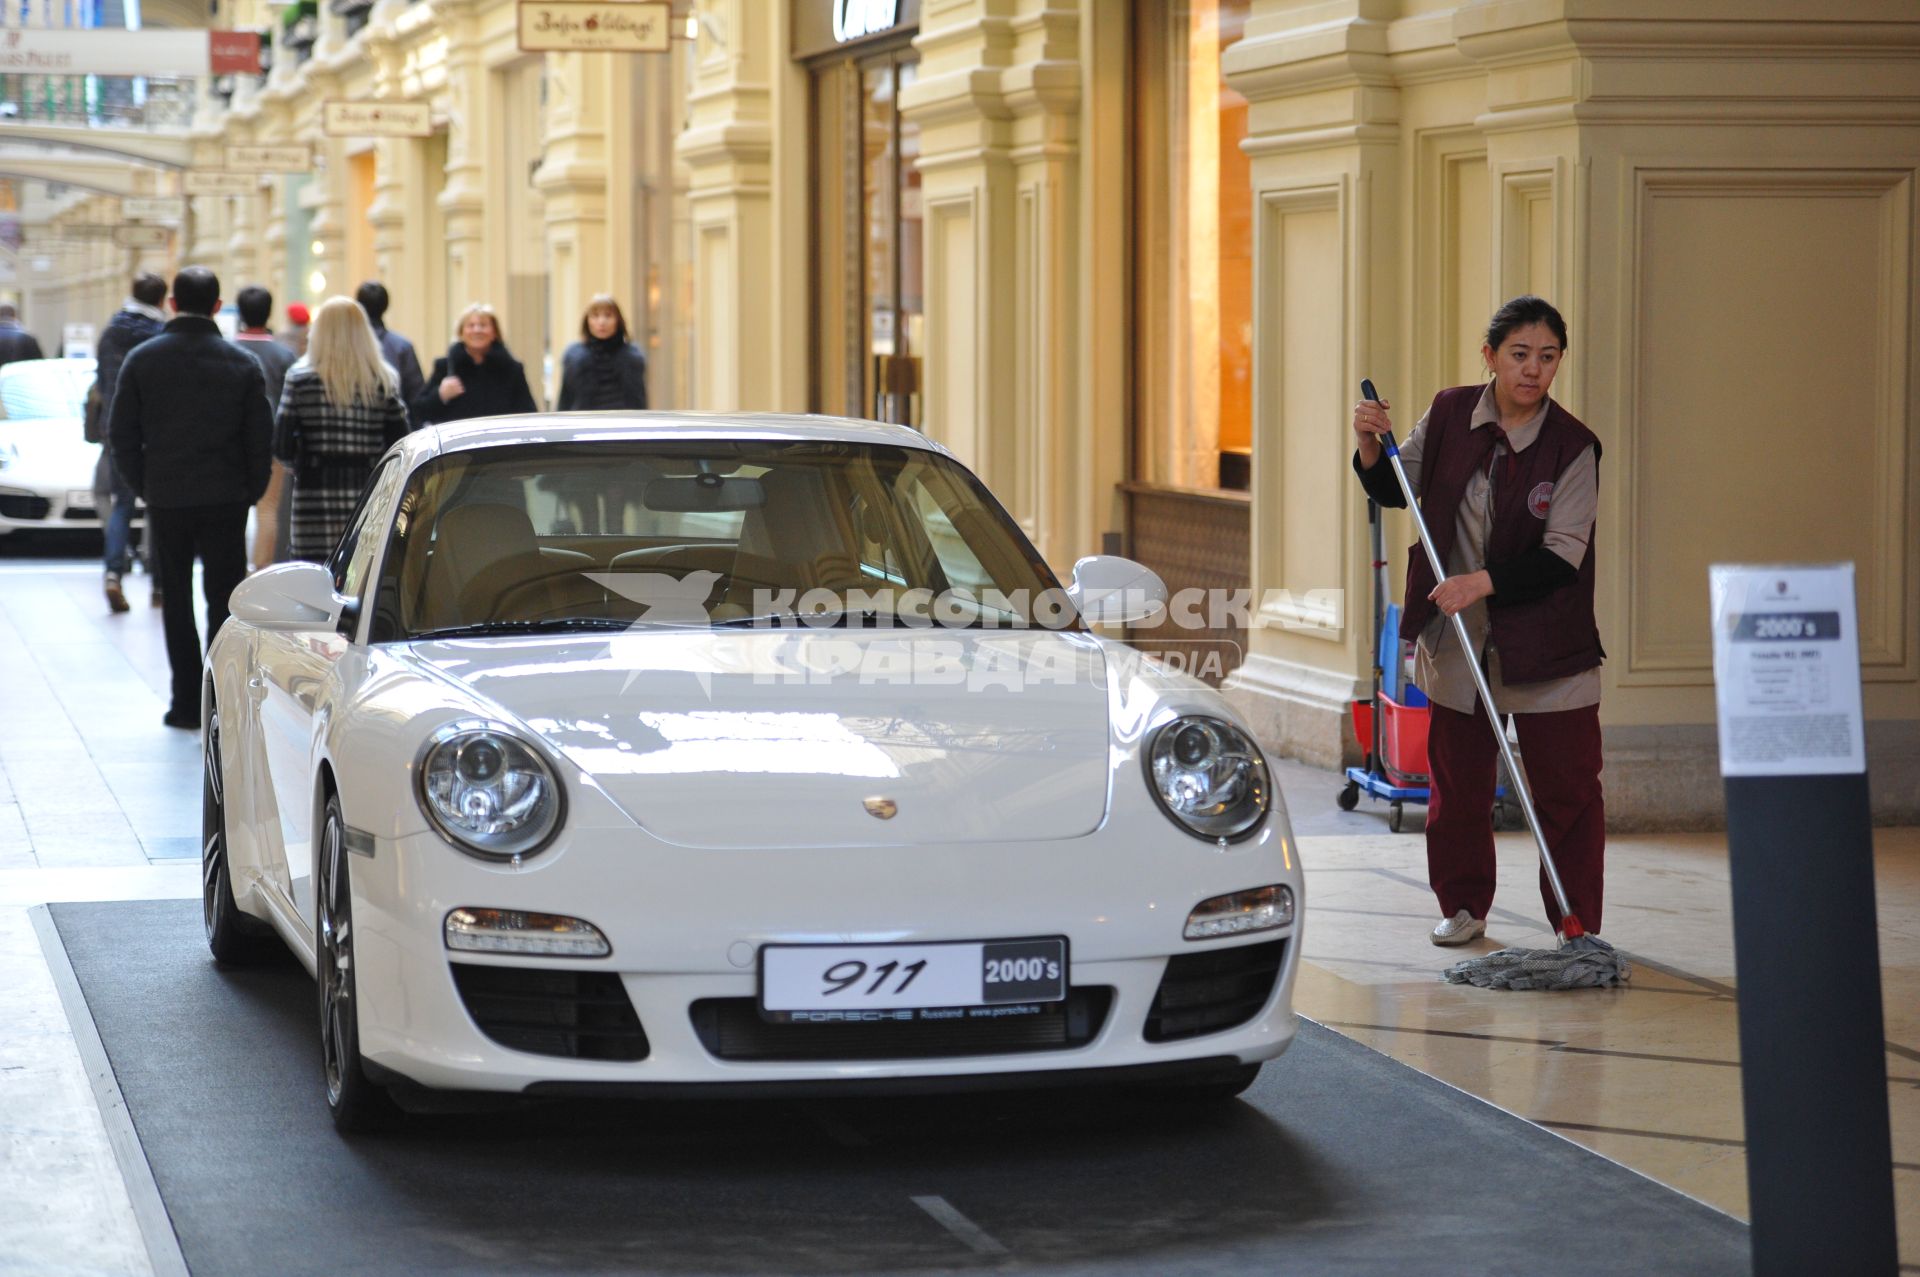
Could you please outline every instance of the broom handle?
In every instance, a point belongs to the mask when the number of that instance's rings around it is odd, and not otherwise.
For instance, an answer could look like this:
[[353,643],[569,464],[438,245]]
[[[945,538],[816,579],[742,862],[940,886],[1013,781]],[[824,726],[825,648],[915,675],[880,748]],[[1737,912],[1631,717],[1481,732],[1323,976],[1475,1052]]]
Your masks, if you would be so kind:
[[[1538,849],[1540,859],[1563,917],[1574,917],[1563,885],[1543,834],[1528,785],[1514,755],[1483,670],[1474,653],[1462,614],[1456,611],[1451,617],[1455,635],[1475,683]],[[1406,501],[1438,585],[1448,577],[1401,461],[1392,432],[1381,436],[1386,454]],[[1370,381],[1364,381],[1362,394],[1370,400],[1378,400]]]

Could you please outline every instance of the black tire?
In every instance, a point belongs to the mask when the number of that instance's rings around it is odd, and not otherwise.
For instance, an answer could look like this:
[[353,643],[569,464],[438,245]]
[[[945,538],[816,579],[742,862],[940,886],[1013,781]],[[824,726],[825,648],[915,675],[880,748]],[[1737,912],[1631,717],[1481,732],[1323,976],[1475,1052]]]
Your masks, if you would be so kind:
[[216,962],[223,965],[246,965],[264,960],[277,949],[277,938],[269,925],[238,910],[232,890],[226,840],[220,725],[218,711],[210,702],[203,737],[203,923],[208,945]]
[[389,1129],[401,1115],[388,1090],[367,1078],[358,1047],[349,855],[345,847],[344,822],[338,797],[329,793],[321,823],[316,891],[316,958],[319,1018],[327,1101],[337,1131],[344,1133],[363,1133]]
[[1404,820],[1404,804],[1400,801],[1395,801],[1390,805],[1389,820],[1389,827],[1391,832],[1398,833],[1402,831]]
[[1337,798],[1338,805],[1341,810],[1350,812],[1356,810],[1360,796],[1359,785],[1350,781],[1341,791]]

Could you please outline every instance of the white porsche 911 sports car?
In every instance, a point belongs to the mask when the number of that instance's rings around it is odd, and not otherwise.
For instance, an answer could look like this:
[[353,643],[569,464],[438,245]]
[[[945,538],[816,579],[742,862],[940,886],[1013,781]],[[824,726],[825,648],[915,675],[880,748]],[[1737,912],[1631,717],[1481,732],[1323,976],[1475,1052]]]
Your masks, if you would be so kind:
[[209,655],[203,705],[205,928],[216,959],[237,963],[282,940],[316,973],[328,1103],[344,1130],[380,1124],[419,1089],[539,1094],[933,1090],[1096,1082],[1167,1084],[1199,1095],[1234,1095],[1290,1043],[1303,876],[1289,825],[1258,745],[1219,695],[1087,627],[1138,619],[1166,596],[1158,577],[1124,558],[1084,558],[1064,590],[1003,507],[947,451],[909,429],[825,418],[607,414],[483,420],[414,432],[383,457],[331,562],[278,564],[244,581]]

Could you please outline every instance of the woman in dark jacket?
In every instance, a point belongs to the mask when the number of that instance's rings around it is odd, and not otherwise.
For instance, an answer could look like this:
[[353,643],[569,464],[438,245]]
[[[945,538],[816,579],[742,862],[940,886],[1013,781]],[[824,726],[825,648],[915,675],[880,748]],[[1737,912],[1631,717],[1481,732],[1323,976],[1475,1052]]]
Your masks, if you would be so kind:
[[410,406],[414,423],[421,425],[516,413],[530,413],[538,410],[527,382],[523,366],[509,352],[501,336],[498,320],[491,306],[476,302],[464,311],[457,326],[458,339],[444,357],[437,359],[426,385]]
[[582,320],[581,339],[565,351],[557,410],[647,409],[646,356],[629,340],[623,314],[611,294],[593,296]]

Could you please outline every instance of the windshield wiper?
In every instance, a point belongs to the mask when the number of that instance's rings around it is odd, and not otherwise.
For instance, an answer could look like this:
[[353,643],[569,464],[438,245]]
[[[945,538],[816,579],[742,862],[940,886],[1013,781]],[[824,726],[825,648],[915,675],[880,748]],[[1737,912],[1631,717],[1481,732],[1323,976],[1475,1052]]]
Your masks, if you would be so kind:
[[521,634],[549,634],[591,630],[626,630],[630,623],[616,618],[575,616],[529,620],[500,620],[434,629],[409,636],[411,641]]

